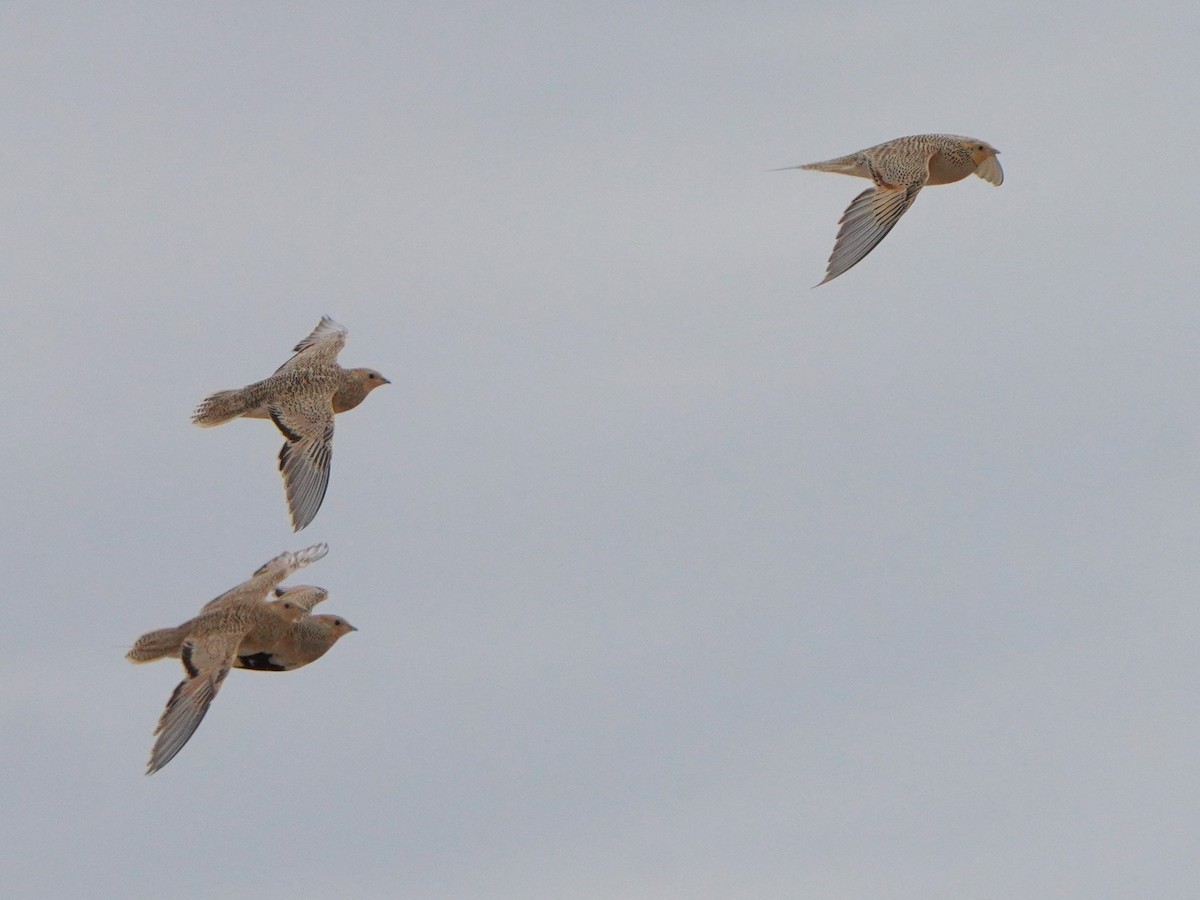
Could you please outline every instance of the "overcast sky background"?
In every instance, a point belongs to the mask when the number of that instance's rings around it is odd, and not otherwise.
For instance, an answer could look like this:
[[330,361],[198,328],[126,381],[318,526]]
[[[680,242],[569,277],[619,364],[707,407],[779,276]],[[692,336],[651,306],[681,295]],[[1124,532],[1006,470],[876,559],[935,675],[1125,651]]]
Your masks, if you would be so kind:
[[[899,3],[317,4],[0,4],[0,158],[8,476],[0,486],[7,622],[0,635],[0,863],[9,897],[748,898],[1193,898],[1199,881],[1200,375],[1195,156],[1199,141],[1195,3],[1017,3]],[[158,715],[182,671],[174,661],[134,668],[122,655],[143,630],[176,624],[277,553],[321,541],[330,555],[292,579],[330,589],[325,607],[360,627],[317,663],[293,674],[232,673],[197,735],[161,774],[142,775]],[[350,329],[343,364],[377,367],[394,382],[338,421],[330,491],[312,527],[292,535],[274,462],[281,437],[263,421],[197,430],[188,416],[205,394],[266,377],[327,312]],[[931,130],[977,136],[1000,148],[1007,181],[932,187],[864,263],[817,291],[842,211],[865,182],[821,173],[768,171]]]

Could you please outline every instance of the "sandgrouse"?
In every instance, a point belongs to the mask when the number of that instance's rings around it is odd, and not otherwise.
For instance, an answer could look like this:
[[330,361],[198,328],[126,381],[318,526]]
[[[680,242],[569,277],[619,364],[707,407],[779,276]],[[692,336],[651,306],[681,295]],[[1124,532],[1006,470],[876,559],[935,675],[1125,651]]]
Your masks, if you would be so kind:
[[321,657],[340,637],[356,629],[339,616],[310,615],[311,609],[328,595],[322,588],[299,586],[272,594],[272,590],[293,572],[325,556],[328,548],[322,543],[294,553],[285,552],[260,567],[251,578],[205,605],[196,617],[175,628],[154,630],[138,638],[126,658],[137,663],[179,656],[187,676],[175,687],[155,731],[157,738],[147,768],[147,775],[158,771],[176,755],[198,727],[231,667],[268,671],[284,671],[299,668]]
[[295,346],[293,356],[270,377],[240,389],[220,391],[209,396],[196,408],[191,421],[203,427],[218,425],[237,417],[270,418],[287,439],[278,456],[294,531],[299,531],[311,523],[321,505],[329,483],[334,415],[358,406],[373,389],[390,381],[372,368],[343,369],[336,360],[346,341],[347,329],[325,315],[310,335]]
[[[300,667],[319,658],[334,642],[328,640],[316,655],[310,656],[300,652],[296,642],[307,637],[316,637],[324,633],[339,618],[334,616],[313,616],[312,621],[317,627],[310,625],[298,629],[295,625],[310,616],[313,606],[328,598],[328,592],[320,587],[302,585],[290,587],[278,587],[273,590],[275,598],[264,604],[280,621],[293,626],[282,632],[274,619],[266,619],[246,634],[241,640],[233,666],[237,668],[276,671],[286,671]],[[177,627],[161,629],[146,633],[137,640],[127,656],[132,662],[141,663],[164,658],[179,658],[185,641],[195,620],[191,619]],[[270,648],[271,665],[267,664],[263,648]],[[212,607],[211,603],[202,608],[202,613]],[[317,645],[306,649],[315,650]]]
[[875,184],[858,195],[846,210],[839,222],[840,227],[822,284],[829,282],[855,265],[878,245],[912,204],[922,187],[956,182],[973,173],[996,186],[1003,183],[1003,172],[996,156],[1000,152],[984,141],[957,135],[929,134],[897,138],[843,157],[789,168],[823,171],[870,178]]

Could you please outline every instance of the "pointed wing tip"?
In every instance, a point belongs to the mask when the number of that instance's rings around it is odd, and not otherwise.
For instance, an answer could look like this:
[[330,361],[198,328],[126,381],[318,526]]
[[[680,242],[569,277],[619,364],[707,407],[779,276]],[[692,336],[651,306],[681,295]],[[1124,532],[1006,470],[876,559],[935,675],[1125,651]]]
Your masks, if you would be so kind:
[[285,492],[294,532],[298,532],[311,523],[320,509],[327,491],[329,482],[331,451],[327,441],[314,446],[311,442],[305,447],[298,443],[289,442],[282,447],[280,453],[280,468],[285,488]]
[[[289,512],[294,533],[298,533],[310,525],[319,511],[323,501],[325,491],[321,488],[314,502],[313,494],[307,492],[313,489],[308,488],[303,492],[298,492],[293,496],[288,497]],[[291,484],[287,485],[288,493],[291,494]],[[324,552],[321,555],[310,561],[324,557]]]
[[299,561],[305,565],[315,562],[323,558],[328,554],[329,548],[327,542],[321,542],[302,549],[297,555]]
[[299,353],[313,346],[329,344],[339,351],[348,335],[348,329],[327,315],[323,315],[314,330],[293,348],[293,353]]
[[839,222],[840,227],[827,266],[826,276],[820,284],[824,284],[845,273],[864,259],[890,232],[900,218],[913,203],[921,187],[879,184],[860,193],[847,208]]
[[312,523],[319,508],[319,503],[315,509],[311,507],[311,502],[305,498],[293,495],[291,484],[285,478],[285,492],[287,496],[288,511],[293,533],[298,533]]
[[327,331],[343,335],[348,333],[348,329],[343,325],[328,315],[323,315],[318,325],[318,329],[322,331]]

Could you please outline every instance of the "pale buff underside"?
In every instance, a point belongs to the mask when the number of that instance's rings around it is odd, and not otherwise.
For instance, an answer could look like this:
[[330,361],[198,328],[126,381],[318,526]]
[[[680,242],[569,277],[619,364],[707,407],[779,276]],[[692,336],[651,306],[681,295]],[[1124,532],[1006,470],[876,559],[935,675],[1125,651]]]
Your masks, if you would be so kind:
[[822,284],[832,280],[858,263],[878,245],[912,204],[923,186],[955,183],[973,173],[997,187],[1003,182],[1003,172],[992,147],[974,139],[949,135],[918,135],[887,142],[847,156],[805,165],[798,168],[869,178],[876,184],[859,194],[847,209],[839,222],[840,227]]

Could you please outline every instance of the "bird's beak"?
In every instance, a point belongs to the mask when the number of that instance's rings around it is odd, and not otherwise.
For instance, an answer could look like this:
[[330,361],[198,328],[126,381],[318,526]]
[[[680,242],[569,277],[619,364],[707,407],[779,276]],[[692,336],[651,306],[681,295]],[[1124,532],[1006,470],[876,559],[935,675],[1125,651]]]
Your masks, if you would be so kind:
[[383,384],[391,384],[391,381],[385,377],[381,375],[380,377]]
[[357,631],[360,630],[355,627],[356,626],[349,625],[348,624],[349,631]]

